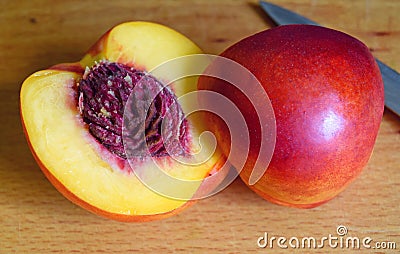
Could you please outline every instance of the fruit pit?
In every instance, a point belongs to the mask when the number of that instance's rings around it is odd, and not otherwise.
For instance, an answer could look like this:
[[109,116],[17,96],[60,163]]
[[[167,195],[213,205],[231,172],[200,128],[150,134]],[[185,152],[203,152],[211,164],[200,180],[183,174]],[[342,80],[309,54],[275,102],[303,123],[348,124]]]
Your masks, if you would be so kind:
[[124,159],[132,157],[145,157],[149,156],[156,157],[185,155],[188,151],[188,123],[174,93],[154,77],[132,67],[119,63],[103,60],[91,67],[87,67],[83,76],[78,83],[78,107],[83,120],[87,125],[89,131],[93,137],[112,153]]

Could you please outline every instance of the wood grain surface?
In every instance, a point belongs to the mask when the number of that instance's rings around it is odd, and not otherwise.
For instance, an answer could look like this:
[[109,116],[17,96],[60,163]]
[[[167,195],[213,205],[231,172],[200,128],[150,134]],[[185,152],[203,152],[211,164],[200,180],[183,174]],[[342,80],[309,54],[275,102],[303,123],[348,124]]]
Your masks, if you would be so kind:
[[[132,252],[149,253],[243,253],[294,252],[292,248],[282,249],[277,246],[262,249],[257,246],[257,239],[267,232],[270,237],[314,237],[319,239],[330,234],[337,236],[336,230],[339,225],[347,226],[349,236],[362,238],[369,237],[373,239],[372,244],[381,241],[397,242],[397,253],[400,249],[400,118],[386,110],[374,151],[368,165],[359,178],[347,189],[331,202],[311,210],[302,210],[283,207],[266,202],[250,191],[238,180],[216,196],[204,200],[180,214],[165,220],[138,224],[120,223],[98,217],[72,204],[56,191],[44,176],[32,157],[22,132],[19,116],[19,91],[22,81],[33,72],[61,62],[73,62],[79,60],[86,50],[107,30],[118,23],[131,20],[145,20],[163,23],[179,31],[189,37],[208,53],[217,54],[230,45],[244,37],[274,26],[258,6],[256,1],[91,1],[44,0],[28,1],[0,0],[0,7],[0,185],[0,253],[128,253]],[[296,11],[324,25],[352,34],[367,44],[378,58],[400,72],[400,1],[394,0],[323,1],[309,0],[296,1],[286,0],[273,0],[277,4]],[[300,248],[299,252],[333,253],[351,252],[351,249],[331,248],[325,243],[326,247],[314,250]],[[388,253],[392,251],[379,249],[362,250],[366,252]]]

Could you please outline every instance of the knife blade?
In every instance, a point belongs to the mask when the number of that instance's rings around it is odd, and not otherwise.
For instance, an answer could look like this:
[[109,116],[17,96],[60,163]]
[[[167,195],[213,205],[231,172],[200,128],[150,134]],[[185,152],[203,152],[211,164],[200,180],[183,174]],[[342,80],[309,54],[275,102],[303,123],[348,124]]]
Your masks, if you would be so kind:
[[[385,64],[376,58],[375,59],[380,69],[380,70],[384,84],[385,106],[399,116],[400,116],[400,74],[396,71]],[[258,2],[262,8],[268,15],[277,25],[298,24],[304,24],[315,25],[322,26],[317,23],[311,20],[296,13],[281,7],[277,5],[262,1]]]

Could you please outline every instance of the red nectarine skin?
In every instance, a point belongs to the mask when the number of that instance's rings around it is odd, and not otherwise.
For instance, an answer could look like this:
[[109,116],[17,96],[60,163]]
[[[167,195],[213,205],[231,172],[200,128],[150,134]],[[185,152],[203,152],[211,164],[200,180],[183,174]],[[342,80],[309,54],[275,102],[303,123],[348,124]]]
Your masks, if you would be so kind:
[[[246,38],[227,49],[220,55],[238,62],[251,71],[259,80],[269,96],[275,113],[277,130],[276,145],[271,162],[265,174],[256,184],[249,187],[266,199],[279,204],[304,208],[317,206],[333,198],[358,176],[367,163],[371,155],[382,117],[384,105],[383,84],[377,64],[366,46],[359,41],[343,33],[322,27],[302,25],[290,25],[267,30]],[[250,155],[240,177],[247,183],[257,154],[259,138],[257,120],[250,103],[241,95],[231,89],[220,81],[201,79],[198,88],[214,90],[233,100],[238,106],[245,117],[251,133],[251,144]],[[215,125],[215,131],[221,136],[227,135],[222,127]],[[229,152],[229,147],[225,144],[224,152]]]
[[53,70],[58,70],[63,71],[74,72],[78,74],[83,75],[83,74],[85,70],[79,63],[64,63],[62,64],[58,64],[53,66],[48,69]]

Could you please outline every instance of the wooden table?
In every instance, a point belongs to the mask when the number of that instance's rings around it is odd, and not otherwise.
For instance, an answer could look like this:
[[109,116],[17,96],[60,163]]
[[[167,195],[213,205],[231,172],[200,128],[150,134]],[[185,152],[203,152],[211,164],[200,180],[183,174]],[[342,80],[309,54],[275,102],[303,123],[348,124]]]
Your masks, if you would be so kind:
[[[397,252],[400,248],[400,118],[385,110],[374,152],[364,172],[349,188],[329,203],[311,210],[299,210],[274,205],[263,200],[247,189],[241,181],[237,180],[220,194],[204,200],[180,214],[165,220],[139,224],[120,223],[98,217],[72,204],[56,191],[44,176],[33,159],[23,136],[18,112],[19,90],[22,82],[30,73],[57,63],[77,61],[99,36],[112,26],[127,20],[147,20],[163,23],[185,34],[197,43],[208,53],[217,54],[230,45],[244,37],[273,26],[268,18],[257,5],[256,1],[98,1],[0,1],[0,121],[0,253],[26,253],[79,252],[126,253],[136,251],[152,253],[206,253],[291,252],[291,248],[284,250],[277,246],[260,249],[256,240],[267,232],[270,237],[310,237],[321,238],[330,234],[337,236],[336,230],[339,224],[347,227],[349,236],[362,238],[371,237],[373,242],[382,241],[397,242]],[[350,33],[366,43],[375,55],[400,72],[400,2],[395,0],[337,1],[318,1],[308,0],[298,1],[274,0],[274,2],[303,14],[327,26]],[[327,244],[316,252],[344,252],[346,249],[330,248]],[[390,250],[374,250],[383,253]]]

